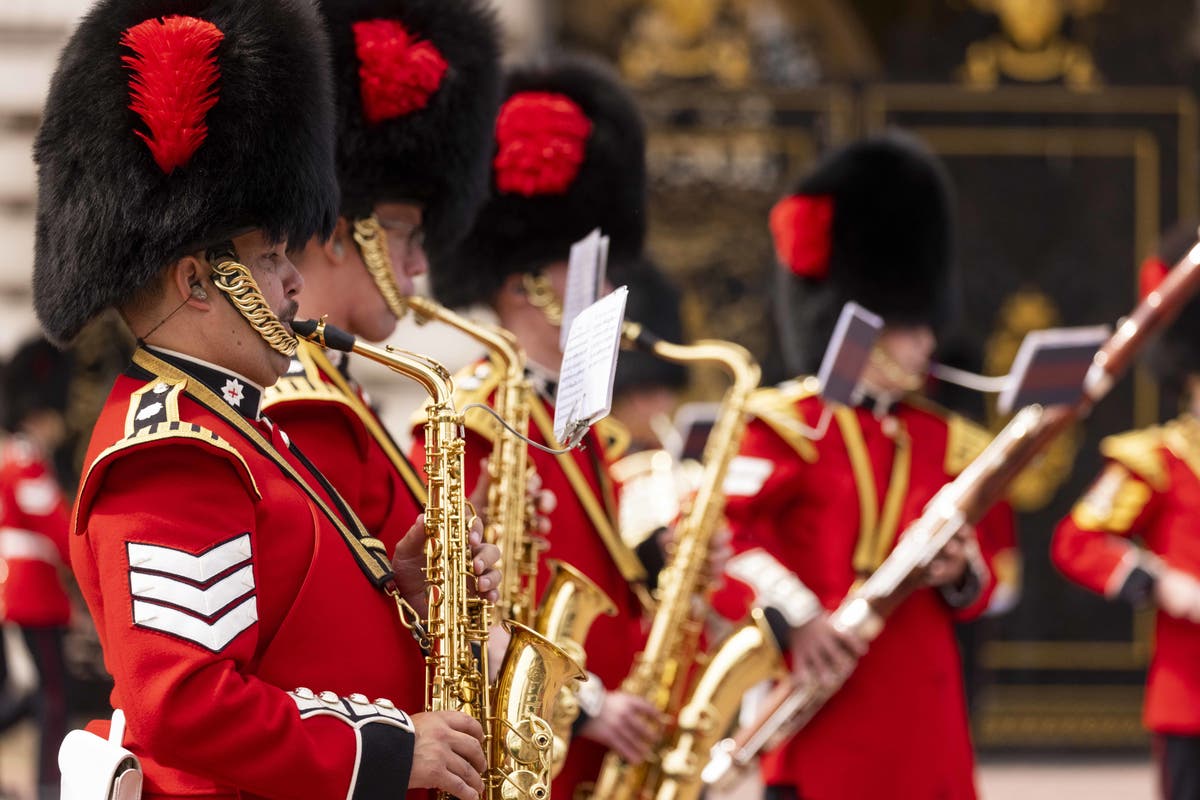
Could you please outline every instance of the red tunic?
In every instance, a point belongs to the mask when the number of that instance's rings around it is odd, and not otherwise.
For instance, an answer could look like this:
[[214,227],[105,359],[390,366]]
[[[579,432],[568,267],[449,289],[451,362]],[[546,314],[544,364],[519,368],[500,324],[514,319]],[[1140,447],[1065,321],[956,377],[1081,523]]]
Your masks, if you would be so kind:
[[[341,533],[335,519],[352,530],[357,524],[291,450],[282,429],[254,416],[257,392],[241,378],[175,358],[172,365],[139,351],[130,372],[118,379],[93,432],[71,540],[72,563],[96,626],[115,685],[111,700],[129,719],[125,745],[141,758],[146,774],[146,797],[264,798],[391,798],[403,791],[411,764],[413,738],[409,718],[372,699],[408,697],[424,676],[400,671],[417,645],[399,624],[393,601],[376,585],[387,580],[386,553],[366,557],[359,538]],[[222,407],[221,395],[250,417]],[[362,563],[373,564],[370,580]]]
[[[1100,450],[1109,460],[1100,477],[1055,531],[1050,552],[1054,563],[1068,578],[1093,591],[1112,598],[1127,594],[1128,586],[1152,553],[1170,566],[1200,579],[1200,539],[1195,535],[1200,506],[1200,422],[1188,416],[1166,425],[1104,439]],[[1200,626],[1158,612],[1144,708],[1144,723],[1151,732],[1200,736]]]
[[[599,676],[607,690],[617,690],[630,670],[634,657],[645,643],[646,631],[641,603],[615,561],[583,499],[587,496],[604,515],[605,524],[615,533],[617,516],[615,495],[608,472],[608,461],[602,443],[594,431],[588,432],[583,448],[558,457],[530,447],[528,460],[541,479],[543,488],[553,493],[557,504],[549,516],[548,548],[542,555],[538,578],[538,593],[543,591],[549,579],[548,559],[557,559],[578,568],[611,598],[617,610],[615,617],[599,617],[592,626],[585,645],[588,671]],[[570,798],[576,787],[596,780],[606,749],[600,744],[577,736],[572,740],[565,766],[553,783],[552,795]],[[491,430],[486,419],[474,411],[466,418],[469,425],[466,453],[467,485],[473,487],[479,478],[481,463],[492,453]],[[475,401],[490,401],[496,384],[489,363],[480,363],[456,378],[458,408]],[[543,444],[553,440],[553,406],[543,397],[531,412],[530,440]],[[423,450],[423,431],[414,428],[413,462]],[[583,484],[573,482],[564,466],[572,462],[577,468]],[[637,559],[626,547],[627,558]]]
[[[345,371],[332,364],[320,347],[302,341],[286,375],[264,393],[263,413],[282,428],[307,459],[328,479],[373,536],[383,542],[389,554],[408,532],[424,508],[425,488],[417,472],[391,437],[357,383],[351,380]],[[391,698],[402,708],[418,711],[424,708],[425,688],[422,681],[409,681],[404,694]],[[395,666],[404,675],[424,675],[424,654],[416,647],[406,649],[406,659]]]
[[[795,422],[816,426],[824,408],[821,400],[794,383],[760,392],[754,404],[759,417],[751,423],[727,485],[729,519],[736,553],[761,547],[794,573],[828,611],[836,608],[858,579],[873,571],[893,547],[897,536],[979,448],[979,431],[907,402],[893,407],[886,424],[864,409],[839,411],[824,438],[814,442],[796,431]],[[983,611],[993,585],[985,553],[973,563],[984,589],[967,608],[953,610],[936,589],[919,589],[898,608],[846,684],[803,731],[764,758],[763,771],[767,784],[795,785],[806,800],[851,800],[882,797],[965,799],[974,797],[973,762],[954,622]],[[1003,506],[979,525],[980,541],[990,540],[990,527],[1011,525],[1011,513]]]
[[0,585],[4,619],[24,627],[66,626],[70,619],[70,604],[60,575],[68,561],[69,506],[52,469],[34,443],[15,435],[0,447],[0,559],[4,561],[3,581]]

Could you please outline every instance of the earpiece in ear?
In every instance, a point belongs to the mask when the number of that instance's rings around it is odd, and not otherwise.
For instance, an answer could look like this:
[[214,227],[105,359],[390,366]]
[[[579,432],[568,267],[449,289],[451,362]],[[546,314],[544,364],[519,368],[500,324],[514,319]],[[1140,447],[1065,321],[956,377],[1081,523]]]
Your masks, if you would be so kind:
[[199,282],[191,284],[190,289],[191,296],[199,300],[203,301],[207,300],[208,296],[206,291]]
[[332,243],[332,248],[335,255],[340,258],[344,255],[344,246],[339,238],[335,238]]

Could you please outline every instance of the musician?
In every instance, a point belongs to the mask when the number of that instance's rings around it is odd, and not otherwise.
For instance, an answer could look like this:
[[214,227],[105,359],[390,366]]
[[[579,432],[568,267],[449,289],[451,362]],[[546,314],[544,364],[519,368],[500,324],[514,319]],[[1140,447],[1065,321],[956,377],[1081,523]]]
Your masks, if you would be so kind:
[[6,702],[0,717],[0,730],[18,722],[27,710],[35,714],[39,730],[37,765],[38,797],[59,798],[57,746],[67,732],[69,678],[64,649],[72,608],[64,583],[68,567],[69,504],[56,473],[54,457],[67,439],[66,415],[73,360],[40,337],[22,344],[5,369],[3,380],[4,428],[10,435],[0,445],[0,559],[3,563],[3,577],[0,581],[0,608],[4,621],[18,627],[35,666],[38,680],[30,701],[11,705]]
[[[900,534],[940,488],[960,472],[990,438],[974,425],[933,405],[920,394],[937,339],[954,308],[951,206],[948,181],[940,164],[916,142],[897,134],[855,143],[826,156],[772,212],[770,223],[782,272],[781,332],[785,351],[800,374],[816,369],[842,305],[852,299],[882,315],[886,326],[864,377],[865,395],[858,408],[831,409],[822,402],[811,379],[800,378],[758,392],[752,401],[753,419],[726,485],[735,554],[727,570],[760,605],[767,606],[786,642],[795,676],[833,684],[853,670],[844,686],[806,728],[763,759],[768,798],[849,799],[889,796],[959,799],[974,797],[973,762],[953,623],[982,612],[994,587],[989,555],[969,533],[952,542],[924,575],[924,584],[899,606],[868,652],[862,640],[832,629],[828,612],[884,561]],[[1011,526],[1010,511],[1002,507],[980,524],[981,540],[993,526]],[[735,583],[717,605],[731,609]],[[832,414],[826,435],[816,433],[825,414]]]
[[[499,96],[499,39],[492,15],[480,0],[326,0],[319,5],[331,38],[337,121],[337,159],[341,206],[332,238],[314,237],[291,254],[307,287],[299,301],[301,318],[320,318],[372,343],[388,338],[405,312],[404,298],[413,293],[413,279],[428,269],[428,250],[444,250],[466,231],[485,193],[488,152]],[[350,371],[350,357],[303,341],[292,360],[287,375],[267,391],[263,407],[328,478],[374,536],[391,549],[424,509],[426,495],[421,475],[389,433]],[[413,681],[408,697],[393,698],[409,707],[423,703],[424,685]],[[404,537],[402,551],[416,560],[421,557],[422,536]],[[412,647],[403,669],[418,675],[423,669],[423,653]]]
[[[640,254],[645,228],[644,132],[634,102],[606,68],[573,60],[513,70],[509,76],[495,131],[490,195],[469,235],[430,275],[437,299],[453,308],[487,304],[524,349],[540,400],[531,409],[530,438],[540,444],[553,443],[553,399],[562,358],[559,323],[570,245],[597,227],[611,237],[609,262],[624,262]],[[577,567],[613,599],[617,615],[596,620],[585,644],[590,679],[581,697],[583,712],[564,768],[553,784],[553,794],[569,797],[577,787],[596,778],[605,751],[611,747],[633,763],[646,759],[658,720],[657,712],[642,699],[617,691],[645,637],[643,622],[646,568],[619,536],[615,495],[603,438],[594,430],[585,437],[583,449],[556,456],[531,448],[529,459],[553,501],[545,507],[550,527],[539,576],[539,594],[549,574],[544,559],[559,559]],[[455,379],[462,396],[457,406],[490,400],[499,378],[484,361]],[[470,429],[467,451],[468,485],[477,479],[480,461],[491,451],[492,424],[480,414],[465,417]]]
[[[60,58],[35,146],[39,184],[34,290],[38,318],[53,341],[67,344],[105,307],[116,307],[140,342],[131,365],[116,382],[93,432],[74,513],[70,557],[114,678],[113,703],[129,720],[123,743],[142,760],[148,797],[390,798],[417,787],[438,787],[464,799],[477,796],[484,762],[479,725],[465,715],[405,713],[392,702],[424,677],[396,670],[415,643],[397,620],[395,595],[413,598],[420,590],[403,582],[415,565],[389,555],[279,426],[260,413],[263,390],[285,372],[296,343],[289,327],[303,281],[287,256],[287,244],[331,234],[336,214],[332,111],[325,34],[314,8],[294,0],[102,1],[83,19]],[[499,554],[484,547],[477,555],[487,568]],[[499,581],[495,571],[484,569],[480,581]]]
[[[632,452],[663,448],[667,443],[661,440],[662,431],[670,428],[679,396],[688,386],[688,371],[683,365],[665,361],[639,349],[622,352],[618,361],[614,383],[612,421],[623,427],[622,440],[627,434],[628,444],[622,449]],[[608,276],[614,285],[626,285],[629,289],[625,319],[641,324],[660,338],[673,342],[685,342],[680,309],[680,291],[656,265],[644,258],[629,266],[620,265]]]
[[[1162,384],[1184,397],[1183,414],[1166,424],[1105,438],[1099,446],[1106,462],[1095,482],[1056,529],[1051,544],[1051,560],[1068,579],[1110,599],[1156,608],[1154,650],[1149,668],[1143,720],[1154,736],[1154,754],[1160,769],[1160,796],[1172,800],[1200,797],[1200,677],[1194,669],[1200,655],[1200,557],[1194,545],[1195,517],[1200,508],[1200,477],[1196,461],[1200,443],[1200,301],[1190,301],[1151,352],[1151,364]],[[1195,224],[1179,228],[1165,238],[1159,254],[1143,263],[1140,277],[1143,296],[1152,291],[1195,242]]]

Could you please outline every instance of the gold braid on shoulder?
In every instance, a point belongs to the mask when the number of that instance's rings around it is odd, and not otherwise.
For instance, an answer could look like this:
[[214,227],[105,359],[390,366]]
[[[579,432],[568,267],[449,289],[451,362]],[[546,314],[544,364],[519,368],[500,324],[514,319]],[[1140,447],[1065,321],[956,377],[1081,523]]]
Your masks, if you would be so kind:
[[364,263],[390,310],[397,319],[403,319],[408,309],[405,296],[397,284],[392,266],[386,235],[376,215],[372,214],[354,221],[354,238]]
[[214,259],[211,255],[213,284],[226,295],[255,331],[276,351],[290,358],[296,354],[298,341],[281,322],[267,303],[248,268],[237,261],[235,256],[227,251],[221,251]]

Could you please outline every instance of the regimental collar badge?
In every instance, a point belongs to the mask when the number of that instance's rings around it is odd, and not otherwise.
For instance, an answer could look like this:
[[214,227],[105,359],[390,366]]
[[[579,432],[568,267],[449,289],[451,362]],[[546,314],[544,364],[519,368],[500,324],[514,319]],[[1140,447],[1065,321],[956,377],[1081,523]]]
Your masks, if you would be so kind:
[[242,376],[206,361],[173,351],[157,348],[148,348],[156,355],[203,384],[246,418],[257,420],[260,416],[263,388]]
[[234,408],[239,408],[244,397],[244,386],[237,378],[229,378],[222,388],[221,396]]

